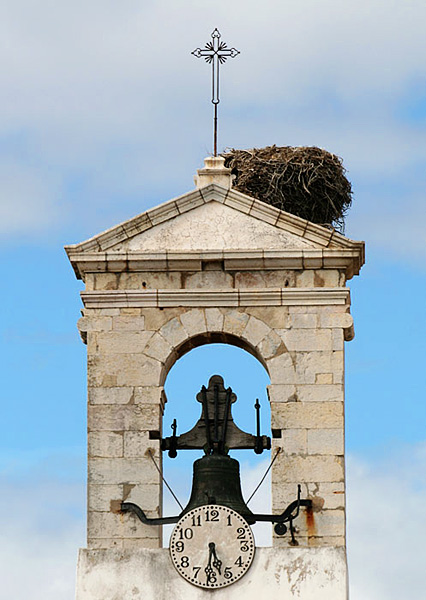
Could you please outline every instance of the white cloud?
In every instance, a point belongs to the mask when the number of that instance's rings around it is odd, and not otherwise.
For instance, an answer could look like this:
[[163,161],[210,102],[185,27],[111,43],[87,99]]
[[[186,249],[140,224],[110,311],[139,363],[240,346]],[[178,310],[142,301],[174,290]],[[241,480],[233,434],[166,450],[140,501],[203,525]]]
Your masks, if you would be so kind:
[[426,488],[423,475],[426,471],[426,444],[393,448],[384,458],[370,462],[352,456],[348,462],[348,538],[351,600],[400,600],[404,598],[420,598],[424,596],[424,541],[426,533],[426,525],[423,517],[426,498]]
[[[270,144],[321,145],[341,155],[355,180],[366,182],[379,177],[389,181],[402,180],[407,167],[426,160],[425,132],[400,116],[400,108],[426,74],[425,3],[420,0],[346,0],[295,0],[285,3],[275,0],[264,0],[261,11],[255,0],[218,1],[213,6],[200,0],[150,2],[97,0],[60,3],[4,0],[0,5],[0,41],[5,51],[0,54],[3,90],[0,100],[0,133],[7,156],[8,138],[25,133],[19,143],[22,150],[37,158],[37,173],[27,167],[24,160],[5,179],[1,202],[17,200],[3,212],[12,232],[40,231],[50,226],[82,223],[91,233],[192,187],[192,175],[212,146],[209,66],[189,55],[192,49],[207,42],[212,28],[218,25],[226,42],[241,49],[241,56],[227,62],[222,72],[222,103],[220,107],[220,145],[239,147]],[[362,196],[357,199],[366,225],[369,201]],[[409,214],[414,214],[418,206],[405,194]],[[378,235],[373,239],[385,248],[389,241]],[[8,164],[0,161],[0,172],[8,172]],[[399,201],[396,191],[388,201],[395,204]],[[64,203],[73,207],[74,220],[70,210],[63,211]],[[402,223],[407,239],[410,235],[407,224]]]

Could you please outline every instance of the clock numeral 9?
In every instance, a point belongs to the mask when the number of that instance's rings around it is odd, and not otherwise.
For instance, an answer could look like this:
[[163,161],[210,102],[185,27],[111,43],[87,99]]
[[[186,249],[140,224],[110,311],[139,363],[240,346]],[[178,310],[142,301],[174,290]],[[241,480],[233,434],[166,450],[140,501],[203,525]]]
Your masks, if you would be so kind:
[[189,558],[187,556],[183,556],[182,558],[181,556],[181,561],[180,565],[182,568],[186,568],[189,567]]
[[176,552],[180,553],[183,552],[184,548],[184,542],[182,541],[177,541],[174,546],[176,550]]
[[226,567],[224,571],[224,578],[227,579],[231,579],[233,576],[232,572],[230,567]]

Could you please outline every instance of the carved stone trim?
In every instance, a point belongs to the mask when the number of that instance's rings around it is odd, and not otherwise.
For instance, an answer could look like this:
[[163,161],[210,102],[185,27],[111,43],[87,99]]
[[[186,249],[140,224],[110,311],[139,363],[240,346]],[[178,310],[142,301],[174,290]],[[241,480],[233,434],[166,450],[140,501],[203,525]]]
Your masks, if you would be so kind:
[[283,306],[350,305],[350,292],[348,288],[305,288],[301,289],[275,288],[253,290],[249,289],[209,290],[196,289],[172,290],[115,290],[82,292],[81,297],[85,308],[135,308],[156,307],[160,308],[171,307],[227,307],[250,306]]

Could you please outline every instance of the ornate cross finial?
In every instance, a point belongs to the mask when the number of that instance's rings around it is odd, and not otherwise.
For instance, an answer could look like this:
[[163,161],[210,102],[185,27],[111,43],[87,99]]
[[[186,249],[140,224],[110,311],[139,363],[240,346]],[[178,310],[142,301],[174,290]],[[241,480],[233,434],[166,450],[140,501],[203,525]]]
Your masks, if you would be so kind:
[[212,64],[212,102],[214,106],[214,156],[217,156],[217,107],[220,101],[219,94],[219,65],[224,63],[229,57],[234,58],[241,52],[234,48],[228,48],[226,42],[220,41],[221,35],[217,28],[211,34],[212,41],[207,43],[204,49],[196,48],[191,54],[198,58],[204,57],[207,63]]

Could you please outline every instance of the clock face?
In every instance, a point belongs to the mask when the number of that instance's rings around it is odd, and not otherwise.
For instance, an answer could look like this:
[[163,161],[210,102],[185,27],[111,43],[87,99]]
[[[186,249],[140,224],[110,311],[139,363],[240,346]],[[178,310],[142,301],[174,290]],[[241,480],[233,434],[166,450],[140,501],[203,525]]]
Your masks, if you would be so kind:
[[197,586],[208,589],[215,589],[227,586],[235,582],[245,574],[251,565],[255,551],[254,537],[250,527],[243,517],[233,510],[227,507],[219,505],[206,505],[191,510],[182,517],[173,530],[170,540],[170,552],[172,561],[179,574],[189,582]]

